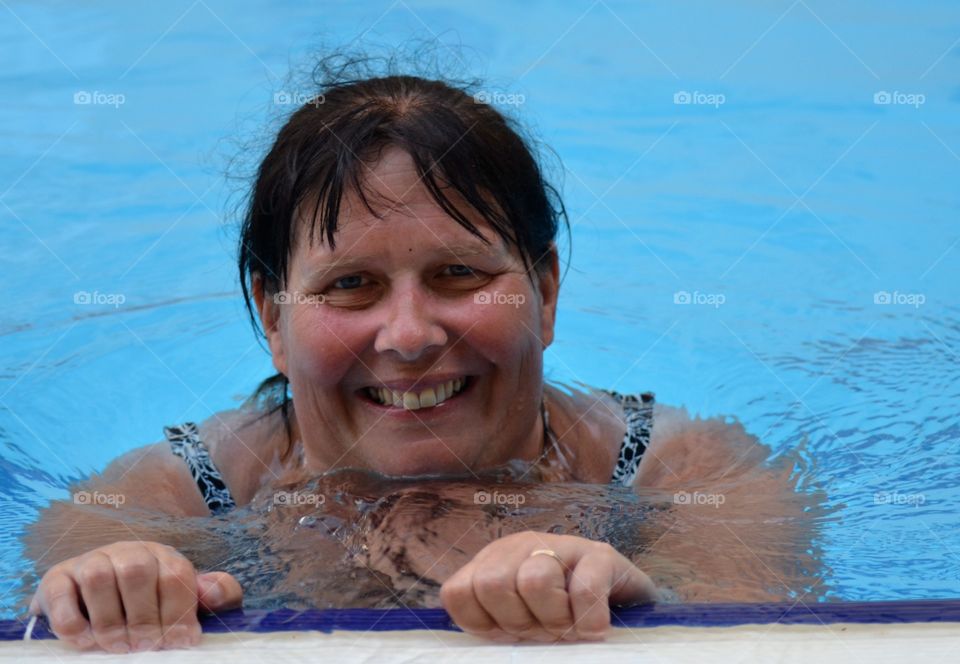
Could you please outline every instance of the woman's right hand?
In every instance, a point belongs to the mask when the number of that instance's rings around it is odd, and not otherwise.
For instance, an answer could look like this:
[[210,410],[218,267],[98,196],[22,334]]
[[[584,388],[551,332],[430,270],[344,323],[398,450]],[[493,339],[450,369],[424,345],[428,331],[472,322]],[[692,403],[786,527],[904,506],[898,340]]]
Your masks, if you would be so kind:
[[95,549],[87,553],[58,563],[45,573],[30,604],[30,614],[46,615],[51,628],[58,638],[84,650],[99,648],[116,653],[146,650],[190,647],[199,643],[201,630],[197,614],[198,607],[211,611],[220,611],[241,606],[243,592],[235,578],[224,572],[198,573],[190,561],[172,547],[155,542],[121,541]]

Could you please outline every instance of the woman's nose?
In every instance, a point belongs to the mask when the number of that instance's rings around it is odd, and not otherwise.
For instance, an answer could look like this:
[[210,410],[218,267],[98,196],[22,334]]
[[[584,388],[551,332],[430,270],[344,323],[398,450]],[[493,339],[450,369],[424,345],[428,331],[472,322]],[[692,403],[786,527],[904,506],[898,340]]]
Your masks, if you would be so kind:
[[435,347],[442,347],[447,343],[448,335],[438,321],[434,312],[436,305],[420,287],[394,288],[386,303],[386,318],[377,335],[374,346],[377,352],[395,351],[404,361],[415,361]]

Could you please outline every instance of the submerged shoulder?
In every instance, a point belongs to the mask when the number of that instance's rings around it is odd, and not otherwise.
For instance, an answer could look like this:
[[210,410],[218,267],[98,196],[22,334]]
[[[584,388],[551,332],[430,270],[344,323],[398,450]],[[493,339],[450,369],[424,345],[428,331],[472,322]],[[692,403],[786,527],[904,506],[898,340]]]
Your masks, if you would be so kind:
[[739,421],[718,417],[705,418],[691,417],[686,408],[655,403],[653,407],[653,423],[649,446],[638,469],[637,486],[662,487],[697,481],[732,477],[744,469],[753,468],[769,458],[770,448],[753,435],[747,432]]
[[[42,574],[53,564],[111,542],[140,536],[137,529],[145,523],[138,520],[129,523],[118,517],[118,512],[134,512],[138,517],[205,517],[211,514],[185,461],[175,454],[168,440],[133,448],[112,460],[102,472],[94,473],[69,487],[72,495],[65,500],[55,500],[42,509],[37,522],[29,527],[23,538],[25,550]],[[201,426],[201,439],[207,443],[214,461],[221,469],[228,487],[236,498],[246,496],[259,459],[269,456],[272,441],[265,433],[270,423],[246,426],[251,420],[250,413],[228,412],[219,413]],[[152,532],[162,533],[165,521],[155,523],[160,529]],[[71,537],[63,537],[69,530]]]
[[266,480],[278,478],[282,471],[282,461],[288,455],[290,443],[281,413],[274,411],[265,411],[253,408],[242,408],[214,414],[200,425],[200,437],[204,442],[214,464],[220,472],[237,505],[247,503]]
[[551,427],[562,453],[566,455],[576,480],[593,483],[609,483],[617,462],[619,451],[627,430],[626,415],[618,401],[608,393],[597,388],[573,389],[559,389],[551,385],[547,393]]
[[135,448],[114,459],[100,474],[95,473],[78,485],[77,492],[94,492],[121,497],[123,509],[142,509],[177,516],[200,516],[208,512],[186,465],[172,453],[169,443],[162,441]]
[[[114,459],[102,473],[93,475],[79,488],[89,490],[109,491],[124,495],[124,507],[148,509],[174,515],[191,516],[209,515],[209,511],[186,462],[174,453],[169,440],[134,448]],[[217,412],[199,425],[199,438],[207,449],[212,461],[237,504],[247,503],[267,476],[277,471],[272,467],[285,452],[286,437],[282,433],[282,421],[272,415],[245,409]]]

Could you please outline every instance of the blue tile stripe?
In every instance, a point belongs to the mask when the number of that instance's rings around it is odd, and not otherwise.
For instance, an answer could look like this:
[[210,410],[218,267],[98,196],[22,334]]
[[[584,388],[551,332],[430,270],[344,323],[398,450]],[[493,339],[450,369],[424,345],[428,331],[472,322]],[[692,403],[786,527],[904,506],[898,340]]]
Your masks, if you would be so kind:
[[[880,602],[831,602],[806,605],[794,603],[723,604],[662,604],[613,610],[612,622],[615,627],[647,627],[670,626],[714,627],[772,623],[817,625],[843,622],[872,624],[893,623],[960,622],[960,599],[952,600],[892,601]],[[363,609],[291,610],[236,610],[214,615],[201,616],[202,631],[209,633],[239,632],[319,631],[328,633],[334,630],[387,631],[425,629],[438,630],[457,630],[443,609],[404,609],[385,610]],[[0,640],[21,640],[28,621],[24,618],[0,621]],[[36,624],[32,635],[34,639],[55,639],[42,617]]]

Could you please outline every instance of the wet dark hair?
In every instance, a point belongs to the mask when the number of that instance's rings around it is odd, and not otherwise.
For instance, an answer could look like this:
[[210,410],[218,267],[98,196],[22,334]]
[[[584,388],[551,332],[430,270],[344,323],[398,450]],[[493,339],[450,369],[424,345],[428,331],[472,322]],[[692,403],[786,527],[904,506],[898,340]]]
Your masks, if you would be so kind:
[[[456,222],[487,243],[474,224],[451,202],[447,193],[452,189],[491,225],[498,236],[517,249],[532,280],[534,271],[550,269],[548,257],[562,221],[569,232],[569,221],[558,191],[546,181],[531,140],[524,138],[520,125],[484,101],[477,80],[467,83],[400,73],[394,60],[386,62],[386,72],[374,73],[380,61],[374,58],[335,55],[322,59],[313,72],[313,88],[304,104],[289,117],[257,170],[253,187],[245,206],[238,250],[238,270],[246,308],[257,335],[264,336],[252,300],[254,276],[262,279],[265,296],[283,290],[294,241],[325,241],[334,249],[342,196],[355,191],[371,213],[377,215],[362,186],[364,172],[386,148],[398,148],[410,155],[420,178],[434,200]],[[274,405],[287,414],[287,379],[279,374],[264,381],[252,397],[260,401],[279,390]],[[298,228],[300,219],[310,219],[309,228]]]

